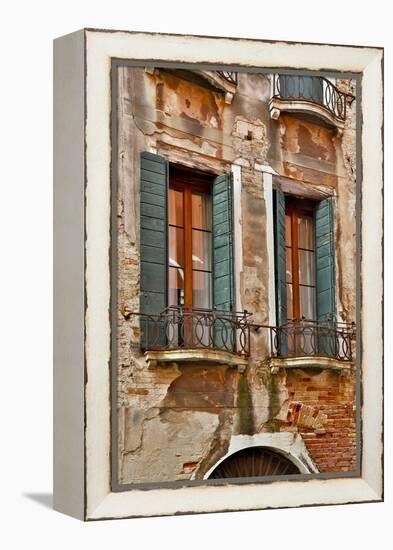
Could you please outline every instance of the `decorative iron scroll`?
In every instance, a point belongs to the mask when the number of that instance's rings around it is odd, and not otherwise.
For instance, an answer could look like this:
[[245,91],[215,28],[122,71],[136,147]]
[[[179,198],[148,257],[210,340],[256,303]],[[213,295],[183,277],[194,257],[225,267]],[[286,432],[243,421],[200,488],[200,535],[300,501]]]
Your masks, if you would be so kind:
[[315,103],[324,107],[339,120],[344,121],[346,117],[348,107],[354,100],[356,96],[342,92],[326,78],[321,76],[289,75],[283,75],[275,74],[273,77],[273,97],[284,99],[294,99],[307,102]]
[[[273,356],[299,357],[306,356],[321,356],[333,358],[342,361],[353,361],[353,343],[355,339],[356,331],[356,327],[354,323],[341,323],[333,321],[313,321],[303,319],[291,321],[281,327],[270,327],[270,338],[271,352]],[[281,346],[282,342],[286,342],[286,346]],[[285,354],[281,351],[285,348]]]
[[234,71],[216,71],[222,78],[233,84],[237,85],[238,81],[238,73]]
[[354,343],[356,336],[356,323],[342,323],[331,320],[321,321],[303,319],[290,321],[284,325],[277,327],[252,323],[250,312],[231,312],[213,309],[188,308],[184,306],[172,306],[157,314],[145,314],[137,312],[131,313],[140,317],[141,341],[142,349],[152,351],[182,349],[207,349],[224,351],[245,357],[250,356],[250,334],[251,328],[257,331],[262,328],[268,330],[270,335],[270,355],[274,357],[297,357],[312,356],[333,358],[337,360],[350,362],[354,360]]
[[205,309],[195,309],[182,306],[169,307],[159,314],[151,314],[133,313],[140,316],[141,339],[142,347],[147,350],[194,349],[215,349],[228,352],[247,357],[250,351],[250,326],[248,319],[251,314],[246,311],[242,312],[233,312]]

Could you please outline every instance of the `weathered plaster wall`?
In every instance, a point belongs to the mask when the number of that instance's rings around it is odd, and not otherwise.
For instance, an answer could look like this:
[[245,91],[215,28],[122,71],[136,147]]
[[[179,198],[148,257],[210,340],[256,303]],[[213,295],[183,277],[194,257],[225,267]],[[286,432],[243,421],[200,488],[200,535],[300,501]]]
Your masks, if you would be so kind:
[[[348,108],[343,134],[338,149],[340,163],[344,166],[343,176],[338,178],[337,197],[337,212],[336,229],[337,251],[337,284],[339,301],[338,310],[343,321],[351,322],[356,320],[355,296],[354,291],[356,287],[356,260],[358,252],[355,244],[356,236],[356,100]],[[337,85],[340,90],[356,95],[355,81],[338,80]]]
[[[240,74],[238,88],[231,105],[225,103],[224,94],[186,73],[155,70],[152,75],[141,68],[119,68],[119,94],[118,289],[118,343],[119,481],[123,483],[199,479],[225,454],[234,435],[284,431],[300,433],[321,470],[351,468],[354,447],[342,445],[333,458],[324,458],[323,453],[331,453],[332,445],[326,450],[323,446],[341,426],[335,420],[351,421],[353,411],[344,418],[339,416],[353,406],[353,379],[343,382],[330,373],[309,374],[298,370],[271,375],[266,369],[264,361],[268,353],[268,332],[263,330],[252,334],[250,363],[244,375],[229,366],[188,364],[148,369],[139,349],[139,319],[131,313],[139,310],[139,159],[142,151],[148,150],[162,154],[172,161],[215,173],[228,172],[233,162],[241,165],[242,188],[241,192],[242,222],[243,270],[240,276],[240,290],[243,307],[254,313],[255,322],[268,324],[268,299],[269,266],[267,250],[266,210],[261,173],[255,169],[255,164],[269,164],[281,175],[311,183],[337,196],[338,272],[340,295],[340,315],[345,319],[354,320],[354,219],[344,214],[354,199],[354,116],[352,112],[342,138],[338,137],[334,131],[313,121],[283,114],[277,122],[269,118],[270,80],[264,75]],[[291,412],[298,401],[312,419],[306,425],[302,415],[294,416]],[[308,385],[318,387],[318,396],[307,389]],[[354,427],[351,423],[349,439],[353,440]]]

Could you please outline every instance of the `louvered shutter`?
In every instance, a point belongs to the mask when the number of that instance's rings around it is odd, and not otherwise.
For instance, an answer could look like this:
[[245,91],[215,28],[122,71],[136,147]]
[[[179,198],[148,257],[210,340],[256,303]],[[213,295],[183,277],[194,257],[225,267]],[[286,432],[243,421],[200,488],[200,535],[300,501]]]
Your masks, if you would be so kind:
[[330,356],[334,354],[335,339],[332,333],[327,334],[324,330],[323,326],[333,326],[336,318],[335,279],[334,231],[334,218],[333,199],[329,198],[318,203],[315,215],[316,243],[316,288],[317,318],[320,323],[320,335],[318,341],[319,353]]
[[[168,270],[167,251],[167,197],[168,175],[168,163],[164,157],[144,151],[141,155],[140,200],[140,311],[145,314],[160,313],[167,305],[167,274]],[[144,348],[149,344],[159,345],[164,343],[164,327],[142,319],[141,326],[142,333],[140,346]]]
[[[213,243],[213,302],[215,309],[230,313],[234,310],[234,273],[233,262],[234,258],[233,245],[233,203],[232,174],[228,173],[217,177],[213,183],[212,196],[212,221]],[[234,343],[234,335],[231,331],[231,324],[224,321],[216,322],[215,329],[215,344],[217,347],[231,351]]]
[[[280,327],[287,324],[287,298],[286,275],[286,255],[285,232],[285,196],[281,189],[277,189],[273,191],[274,211],[275,255],[276,302],[276,324]],[[287,336],[284,328],[279,333],[280,337],[278,350],[281,355],[286,355],[287,351]]]

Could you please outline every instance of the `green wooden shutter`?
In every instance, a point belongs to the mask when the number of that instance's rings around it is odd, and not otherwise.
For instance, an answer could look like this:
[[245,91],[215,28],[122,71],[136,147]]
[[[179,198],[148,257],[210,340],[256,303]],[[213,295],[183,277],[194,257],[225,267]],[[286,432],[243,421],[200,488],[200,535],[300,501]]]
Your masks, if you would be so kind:
[[[274,214],[275,253],[275,270],[276,292],[276,325],[280,327],[287,324],[287,298],[286,275],[286,254],[285,231],[285,196],[281,189],[275,189],[273,192]],[[280,337],[279,344],[279,352],[282,356],[287,354],[287,336],[284,328],[279,333]]]
[[[145,314],[160,313],[167,305],[167,275],[168,269],[167,252],[167,203],[168,163],[164,157],[144,151],[141,155],[140,202],[140,311]],[[163,342],[163,330],[157,331],[156,323],[147,322],[142,319],[141,327],[142,333],[141,346],[145,348],[148,342],[158,345]]]
[[325,322],[327,326],[333,326],[336,318],[335,279],[334,233],[334,220],[333,199],[329,198],[318,203],[315,214],[316,243],[316,300],[317,318],[320,323],[320,334],[318,341],[319,353],[330,356],[334,355],[335,338],[331,333],[327,334],[323,327]]
[[[234,275],[233,262],[234,258],[233,245],[233,206],[232,173],[217,176],[213,183],[212,196],[212,221],[213,243],[213,303],[215,308],[229,313],[234,310]],[[234,336],[231,332],[231,324],[224,321],[218,321],[215,326],[215,345],[220,348],[231,350],[234,343]]]
[[279,189],[274,190],[275,224],[274,230],[275,232],[275,249],[276,279],[276,306],[277,325],[280,326],[287,323],[287,299],[286,276],[286,254],[285,231],[285,198],[284,193]]
[[234,287],[233,264],[233,209],[232,186],[232,179],[231,174],[226,174],[216,178],[213,185],[213,206],[212,210],[213,214],[212,226],[213,236],[213,297],[214,307],[221,310],[232,311],[234,304]]
[[334,246],[334,226],[333,205],[332,198],[321,201],[317,206],[315,215],[316,235],[316,274],[317,296],[317,319],[320,321],[334,319],[336,311],[335,298],[335,269]]

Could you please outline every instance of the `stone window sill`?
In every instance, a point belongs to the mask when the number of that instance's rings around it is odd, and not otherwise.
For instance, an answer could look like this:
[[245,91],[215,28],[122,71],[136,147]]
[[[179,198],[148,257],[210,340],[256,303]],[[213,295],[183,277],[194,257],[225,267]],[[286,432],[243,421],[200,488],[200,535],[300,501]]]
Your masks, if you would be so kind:
[[318,356],[302,356],[300,357],[273,357],[269,358],[267,364],[269,369],[272,374],[276,374],[281,368],[300,368],[302,369],[309,368],[330,369],[342,372],[350,372],[354,364],[352,361],[341,361],[334,358]]
[[245,372],[248,362],[247,358],[224,351],[212,349],[172,349],[174,350],[151,351],[145,351],[144,356],[149,368],[154,368],[172,364],[170,365],[185,363],[216,364],[228,365],[238,369],[240,373]]

